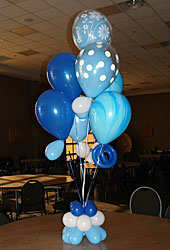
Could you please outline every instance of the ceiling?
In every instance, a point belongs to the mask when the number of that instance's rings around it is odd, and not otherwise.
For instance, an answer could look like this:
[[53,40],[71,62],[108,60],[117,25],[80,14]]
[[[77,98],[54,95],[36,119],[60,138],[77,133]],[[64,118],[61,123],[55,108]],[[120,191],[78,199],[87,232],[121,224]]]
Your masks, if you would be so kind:
[[170,92],[170,0],[132,0],[128,1],[122,0],[0,0],[0,75],[12,76],[33,81],[47,82],[46,71],[48,63],[53,56],[61,52],[69,52],[77,55],[79,51],[74,44],[72,38],[72,25],[75,18],[80,11],[88,9],[96,9],[105,14],[112,24],[113,30],[112,46],[116,49],[120,59],[120,70],[124,79],[124,91],[125,95],[131,95],[166,92]]

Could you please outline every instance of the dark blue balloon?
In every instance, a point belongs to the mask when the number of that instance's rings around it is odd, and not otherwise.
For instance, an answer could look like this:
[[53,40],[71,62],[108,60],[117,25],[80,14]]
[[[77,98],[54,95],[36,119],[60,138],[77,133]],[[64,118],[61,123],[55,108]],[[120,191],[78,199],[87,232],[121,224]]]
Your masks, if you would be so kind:
[[75,216],[79,216],[83,214],[84,213],[84,209],[80,202],[76,201],[74,201],[70,203],[70,209],[71,213]]
[[81,94],[82,91],[78,82],[77,79],[75,71],[75,66],[76,56],[70,53],[62,53],[58,54],[51,59],[48,65],[47,70],[47,77],[49,81],[49,82],[53,88],[59,90],[64,91],[64,93],[68,95],[72,101]]
[[[103,145],[99,144],[92,150],[92,156],[94,163],[102,168],[108,168],[113,167],[117,160],[117,154],[113,147],[111,145],[107,144]],[[107,154],[107,158],[106,156]]]
[[74,113],[72,109],[72,103],[70,99],[62,92],[55,90],[48,90],[43,93],[38,99],[36,103],[35,110],[36,115],[39,122],[44,129],[56,137],[61,140],[65,140],[68,136],[70,132],[73,122],[75,114]]
[[84,208],[84,214],[88,215],[90,217],[94,216],[97,212],[97,208],[95,204],[94,205],[93,201],[88,200],[85,207]]

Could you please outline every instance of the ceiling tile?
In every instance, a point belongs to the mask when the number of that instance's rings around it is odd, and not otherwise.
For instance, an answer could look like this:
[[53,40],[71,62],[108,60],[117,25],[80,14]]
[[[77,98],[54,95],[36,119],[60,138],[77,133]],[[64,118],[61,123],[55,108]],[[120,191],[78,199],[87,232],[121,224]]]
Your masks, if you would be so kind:
[[119,13],[115,15],[110,15],[107,17],[111,23],[112,25],[116,26],[117,24],[124,23],[132,21],[132,18],[127,15],[128,14],[123,13]]
[[5,6],[10,6],[10,3],[9,2],[5,0],[1,0],[0,3],[0,8],[7,7]]
[[27,38],[29,39],[37,42],[48,38],[48,36],[44,34],[40,33],[34,33],[36,34],[28,35]]
[[0,48],[7,48],[8,49],[10,47],[14,46],[14,44],[10,42],[6,41],[2,42],[0,42]]
[[163,13],[165,14],[160,14],[160,17],[166,22],[170,21],[170,14],[168,13]]
[[[67,4],[64,4],[60,6],[57,6],[57,9],[69,16],[77,15],[75,14],[78,13],[81,11],[85,10],[85,5],[82,4],[74,0],[75,1],[71,1]],[[73,7],[74,5],[74,9]]]
[[27,50],[26,50],[18,52],[18,53],[26,56],[30,56],[34,55],[39,54],[39,52],[31,49]]
[[11,51],[16,52],[20,52],[26,49],[25,48],[24,46],[17,45],[19,46],[12,46],[8,49]]
[[127,12],[128,14],[129,15],[135,19],[137,20],[140,19],[152,16],[155,16],[155,12],[151,9],[153,8],[147,7],[140,7],[132,10],[130,10]]
[[8,20],[1,21],[0,23],[0,27],[1,27],[6,30],[10,30],[18,28],[22,26],[22,25],[18,23],[13,20],[8,19]]
[[21,7],[26,10],[30,12],[34,12],[45,9],[49,7],[50,6],[43,1],[41,0],[27,0],[23,2],[16,4],[20,7]]
[[163,4],[161,3],[163,2],[159,2],[162,4],[159,5],[153,6],[153,8],[158,14],[169,13],[170,13],[170,2],[168,2]]
[[14,5],[10,6],[0,9],[0,14],[2,14],[7,17],[12,19],[13,18],[27,14],[28,13],[24,10]]
[[99,0],[101,1],[96,0],[90,1],[92,0],[79,0],[79,2],[80,2],[89,8],[96,9],[96,8],[100,8],[108,6],[113,5],[113,2],[110,0]]
[[59,6],[64,4],[68,4],[72,1],[70,0],[44,0],[44,2],[48,3],[50,5],[55,6],[53,7]]
[[109,6],[104,7],[100,8],[98,8],[96,9],[102,13],[107,16],[117,14],[123,12],[115,5],[111,5]]
[[62,17],[65,15],[58,10],[54,8],[50,7],[51,8],[44,9],[46,10],[38,11],[35,13],[37,16],[42,18],[43,19],[48,21],[48,20],[56,18]]
[[26,38],[28,37],[23,37],[19,36],[18,38],[12,39],[11,38],[11,42],[12,42],[19,45],[24,45],[24,46],[29,43],[30,43],[30,40]]
[[51,30],[49,29],[54,29],[55,27],[55,26],[49,23],[44,21],[45,22],[40,22],[36,24],[30,25],[30,27],[34,29],[43,32],[41,31]]
[[5,31],[7,32],[0,33],[0,38],[2,38],[4,40],[10,40],[15,39],[21,36],[17,36],[19,35],[13,33],[9,31]]
[[156,15],[153,15],[153,16],[140,19],[137,19],[136,22],[142,26],[145,27],[147,25],[153,25],[154,23],[154,25],[162,23],[162,21],[160,17]]
[[38,31],[27,26],[22,26],[22,27],[15,29],[11,30],[11,32],[12,32],[19,35],[24,36],[26,36],[32,34],[39,32]]

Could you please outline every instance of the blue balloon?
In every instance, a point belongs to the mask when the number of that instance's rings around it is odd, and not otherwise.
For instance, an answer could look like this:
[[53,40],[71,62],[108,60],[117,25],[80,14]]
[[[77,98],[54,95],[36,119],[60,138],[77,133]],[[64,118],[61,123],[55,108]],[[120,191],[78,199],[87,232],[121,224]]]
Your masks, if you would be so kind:
[[119,70],[119,72],[113,83],[104,91],[112,91],[122,93],[123,89],[123,78],[120,72]]
[[81,94],[82,91],[77,80],[75,73],[75,66],[76,56],[70,53],[61,53],[53,57],[50,61],[47,68],[47,77],[49,81],[49,82],[53,88],[62,91],[64,91],[72,101]]
[[73,123],[74,117],[74,113],[72,109],[72,103],[70,99],[62,92],[61,92],[54,90],[48,90],[43,93],[38,99],[36,103],[35,110],[37,118],[42,127],[47,131],[56,137],[61,140],[65,140],[68,136]]
[[90,124],[93,133],[97,139],[98,142],[102,144],[106,144],[114,140],[118,137],[124,132],[128,125],[130,121],[131,115],[131,108],[129,103],[126,97],[121,94],[116,92],[112,92],[108,91],[109,92],[104,92],[97,97],[95,99],[91,106],[89,114]]
[[84,140],[88,134],[90,130],[90,128],[89,119],[87,118],[83,119],[79,119],[79,116],[78,118],[76,114],[74,120],[71,130],[70,131],[69,137],[70,136],[74,141],[79,142],[80,142]]
[[76,18],[73,24],[73,39],[76,46],[80,49],[84,48],[87,45],[91,43],[99,41],[111,43],[111,32],[112,28],[110,23],[104,15],[98,11],[90,9],[91,10],[86,10],[81,12]]
[[94,205],[93,201],[88,200],[84,208],[84,214],[88,215],[90,217],[94,216],[97,212],[97,208],[95,204]]
[[86,236],[89,241],[93,244],[98,244],[102,241],[107,237],[107,235],[106,231],[102,228],[98,226],[93,226],[86,232]]
[[55,140],[57,141],[52,142],[49,144],[48,145],[45,150],[45,154],[48,159],[53,161],[54,160],[58,159],[61,155],[63,151],[64,147],[64,141],[60,140]]
[[83,214],[84,213],[84,209],[80,202],[76,201],[74,201],[70,203],[70,212],[75,216],[79,216]]
[[[109,168],[113,166],[117,161],[117,154],[113,147],[111,145],[105,144],[107,145],[100,145],[102,144],[98,145],[92,150],[92,157],[95,164],[103,168]],[[107,154],[107,158],[106,156],[105,154]]]
[[119,58],[116,52],[112,46],[107,43],[101,42],[97,42],[88,45],[83,49],[80,52],[77,58],[77,60],[75,66],[77,79],[82,89],[86,95],[86,96],[94,98],[98,95],[102,93],[105,89],[107,89],[114,80],[117,75],[119,71]]
[[72,227],[74,228],[68,228],[70,229],[67,228],[63,230],[62,239],[65,243],[69,243],[73,245],[77,245],[82,241],[83,235],[84,235],[82,231],[81,231],[76,227]]

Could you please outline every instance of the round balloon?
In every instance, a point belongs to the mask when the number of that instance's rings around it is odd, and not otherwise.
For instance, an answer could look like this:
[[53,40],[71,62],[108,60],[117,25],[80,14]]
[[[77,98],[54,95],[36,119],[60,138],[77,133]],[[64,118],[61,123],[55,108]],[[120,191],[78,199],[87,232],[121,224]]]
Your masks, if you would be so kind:
[[88,144],[83,142],[81,142],[77,144],[76,147],[76,151],[78,156],[82,158],[86,158],[88,155],[90,151],[90,148]]
[[131,115],[131,108],[129,103],[125,96],[117,92],[112,92],[108,91],[101,94],[95,99],[91,106],[91,108],[89,113],[90,125],[94,135],[101,144],[107,144],[112,141],[116,139],[118,137],[124,132],[128,125],[130,121]]
[[92,225],[99,226],[100,226],[104,223],[105,219],[105,218],[104,214],[100,211],[96,211],[98,212],[92,217],[91,216]]
[[63,151],[64,147],[64,141],[60,140],[58,140],[53,142],[52,142],[46,147],[45,152],[46,157],[50,160],[54,160],[58,159],[61,155]]
[[104,91],[112,91],[122,93],[123,89],[123,78],[121,72],[120,74],[120,70],[119,72],[113,83]]
[[110,23],[106,16],[100,12],[92,9],[88,9],[90,10],[81,11],[83,12],[79,13],[74,22],[72,30],[73,40],[76,46],[80,49],[84,48],[87,45],[94,42],[99,41],[110,43],[111,43],[111,34],[112,28]]
[[75,64],[76,74],[79,84],[86,96],[94,98],[101,93],[110,86],[113,82],[119,71],[119,59],[118,55],[112,46],[107,43],[101,42],[96,42],[91,44],[90,44],[80,51]]
[[39,122],[44,129],[56,137],[61,140],[65,140],[68,136],[72,126],[75,114],[74,113],[71,106],[72,104],[71,100],[62,92],[60,92],[56,90],[48,90],[41,94],[36,103],[35,110],[36,115]]
[[91,98],[85,97],[86,96],[82,96],[78,97],[73,101],[72,106],[73,111],[74,111],[79,118],[84,119],[82,118],[86,118],[88,117],[88,113],[91,105]]
[[75,66],[76,56],[70,53],[62,53],[58,54],[51,59],[48,65],[47,70],[47,77],[50,84],[53,88],[62,91],[66,94],[67,94],[70,99],[73,100],[80,95],[82,91],[77,80],[75,72]]
[[84,209],[80,202],[76,201],[74,201],[70,203],[70,210],[73,215],[78,217],[79,216],[83,214],[84,213]]
[[86,215],[82,215],[78,217],[77,222],[77,227],[79,230],[84,232],[89,230],[91,228],[92,224],[90,217]]
[[63,223],[66,227],[76,227],[77,223],[77,218],[79,218],[75,216],[70,212],[66,212],[68,213],[65,213],[62,219]]

